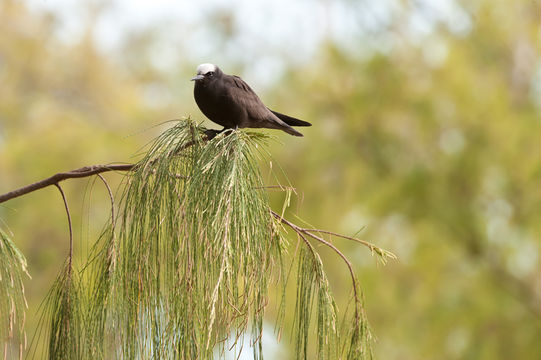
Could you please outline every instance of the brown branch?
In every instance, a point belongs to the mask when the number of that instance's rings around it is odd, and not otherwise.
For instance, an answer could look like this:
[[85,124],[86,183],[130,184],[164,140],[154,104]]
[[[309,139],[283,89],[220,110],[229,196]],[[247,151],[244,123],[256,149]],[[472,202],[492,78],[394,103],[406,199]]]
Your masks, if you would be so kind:
[[52,185],[56,185],[61,181],[73,178],[80,178],[87,177],[101,173],[111,171],[130,171],[134,168],[135,164],[119,164],[115,165],[97,165],[89,166],[66,172],[58,173],[48,178],[9,192],[0,196],[0,203],[16,198],[29,193]]
[[69,251],[68,270],[68,274],[72,275],[71,274],[72,267],[73,249],[73,234],[71,217],[66,197],[64,192],[61,187],[58,183],[53,184],[57,187],[61,194],[64,204],[67,216],[68,221],[69,233]]
[[[75,170],[56,174],[48,178],[1,195],[0,196],[0,203],[16,198],[29,193],[52,185],[56,185],[61,181],[73,178],[82,178],[87,177],[105,172],[114,171],[132,171],[137,164],[117,164],[115,165],[96,165],[83,167]],[[193,134],[193,139],[182,146],[174,152],[167,153],[167,156],[171,156],[177,154],[196,143],[195,134]],[[184,179],[185,177],[179,174],[170,174],[174,177]],[[155,160],[151,160],[147,165],[153,164]]]
[[113,236],[114,238],[115,226],[115,208],[114,197],[111,189],[108,183],[104,177],[100,174],[96,175],[100,178],[107,190],[110,198],[111,206],[111,227],[113,232]]
[[377,253],[380,257],[380,258],[384,265],[386,262],[386,258],[397,259],[397,256],[393,253],[364,240],[353,237],[348,236],[333,232],[319,229],[303,229],[313,237],[314,237],[313,232],[337,237],[349,240],[354,241],[363,245],[370,249],[373,252]]
[[287,225],[300,235],[304,241],[307,241],[304,236],[304,234],[328,246],[340,256],[343,260],[348,268],[352,282],[353,288],[354,299],[356,304],[354,312],[355,314],[356,324],[360,324],[360,315],[358,306],[361,306],[361,302],[357,290],[357,280],[351,263],[345,255],[337,248],[331,243],[303,228],[302,228],[287,220],[275,212],[271,210],[271,214],[277,219],[281,222]]

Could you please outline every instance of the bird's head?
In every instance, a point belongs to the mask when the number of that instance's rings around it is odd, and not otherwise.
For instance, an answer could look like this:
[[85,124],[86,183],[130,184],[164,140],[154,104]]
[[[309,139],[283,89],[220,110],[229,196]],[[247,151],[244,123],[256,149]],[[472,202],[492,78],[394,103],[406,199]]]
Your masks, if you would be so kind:
[[200,64],[197,68],[197,75],[191,79],[192,81],[201,82],[208,82],[220,76],[222,73],[221,71],[216,65],[208,63],[203,63],[205,64]]

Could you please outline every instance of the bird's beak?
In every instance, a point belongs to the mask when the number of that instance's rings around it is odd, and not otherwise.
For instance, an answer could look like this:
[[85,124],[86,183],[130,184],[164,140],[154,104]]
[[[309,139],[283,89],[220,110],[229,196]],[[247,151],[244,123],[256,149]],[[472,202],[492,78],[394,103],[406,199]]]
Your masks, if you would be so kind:
[[194,81],[201,80],[205,77],[203,75],[199,74],[194,77],[190,79],[192,80],[190,81]]

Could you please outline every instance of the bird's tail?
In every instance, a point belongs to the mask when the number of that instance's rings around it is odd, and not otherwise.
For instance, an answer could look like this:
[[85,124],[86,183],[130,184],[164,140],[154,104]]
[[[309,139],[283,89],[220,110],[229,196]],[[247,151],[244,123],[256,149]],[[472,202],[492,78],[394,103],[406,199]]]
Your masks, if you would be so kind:
[[[287,124],[291,126],[311,126],[312,124],[308,122],[282,114],[278,112],[274,111],[271,110],[271,112]],[[298,136],[300,135],[295,135]]]
[[291,127],[289,126],[283,126],[285,127],[280,127],[280,129],[294,136],[304,137],[303,136],[303,134],[297,131]]

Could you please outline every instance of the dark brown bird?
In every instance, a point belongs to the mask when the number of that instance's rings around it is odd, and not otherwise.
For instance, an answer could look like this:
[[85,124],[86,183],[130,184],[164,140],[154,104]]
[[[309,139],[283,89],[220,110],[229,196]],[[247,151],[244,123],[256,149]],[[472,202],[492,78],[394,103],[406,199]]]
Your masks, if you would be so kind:
[[197,75],[190,80],[195,81],[194,92],[195,101],[202,112],[212,121],[225,127],[220,132],[213,131],[214,135],[227,129],[242,128],[262,128],[279,129],[295,136],[304,136],[291,126],[311,126],[310,123],[273,111],[267,108],[256,94],[240,77],[223,73],[216,65],[207,63],[197,66]]

